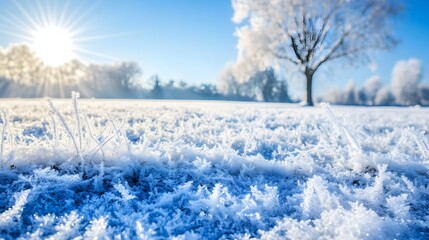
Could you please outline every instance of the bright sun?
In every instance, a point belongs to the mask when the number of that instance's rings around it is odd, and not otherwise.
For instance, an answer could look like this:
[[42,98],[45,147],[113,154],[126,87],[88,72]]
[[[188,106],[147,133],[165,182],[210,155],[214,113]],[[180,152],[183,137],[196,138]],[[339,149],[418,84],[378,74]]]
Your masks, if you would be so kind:
[[32,47],[36,54],[45,64],[53,66],[58,66],[63,64],[73,59],[75,56],[72,36],[69,31],[63,28],[55,26],[49,26],[47,27],[40,28],[33,32],[32,37],[33,42]]
[[[44,65],[57,68],[64,64],[73,60],[86,61],[96,59],[109,59],[117,61],[119,59],[93,51],[84,47],[81,43],[102,39],[110,38],[123,35],[124,34],[111,34],[87,36],[83,35],[88,29],[85,16],[90,14],[91,11],[95,6],[90,7],[80,15],[78,13],[83,9],[78,9],[74,10],[69,8],[69,4],[65,3],[61,8],[50,1],[28,1],[35,2],[35,5],[29,4],[28,9],[37,9],[37,12],[28,12],[25,7],[20,4],[20,1],[12,1],[22,15],[18,18],[7,21],[12,25],[3,30],[3,21],[0,21],[0,34],[5,33],[11,36],[24,40],[24,44],[28,44],[35,56],[42,61]],[[0,13],[0,18],[4,17]],[[10,31],[9,28],[14,30]]]

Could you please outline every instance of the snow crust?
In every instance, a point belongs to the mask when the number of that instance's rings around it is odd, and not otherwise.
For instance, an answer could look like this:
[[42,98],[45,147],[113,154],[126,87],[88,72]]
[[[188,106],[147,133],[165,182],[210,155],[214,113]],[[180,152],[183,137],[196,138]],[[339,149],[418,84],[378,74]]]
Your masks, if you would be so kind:
[[234,239],[401,239],[406,238],[429,239],[429,135],[429,108],[381,108],[335,107],[323,104],[315,109],[284,104],[240,103],[179,101],[95,100],[77,100],[78,95],[74,93],[72,101],[52,100],[50,106],[46,100],[1,100],[0,107],[6,110],[1,119],[0,132],[4,132],[1,143],[0,192],[0,238],[9,239],[213,239],[221,238]]

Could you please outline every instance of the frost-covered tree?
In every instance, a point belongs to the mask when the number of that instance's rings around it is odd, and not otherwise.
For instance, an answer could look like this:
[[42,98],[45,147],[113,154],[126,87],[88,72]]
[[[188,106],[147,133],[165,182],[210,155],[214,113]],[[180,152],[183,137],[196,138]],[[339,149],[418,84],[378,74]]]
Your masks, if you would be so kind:
[[421,85],[419,89],[419,98],[422,105],[429,105],[429,86],[425,85]]
[[286,81],[282,79],[279,79],[275,72],[272,68],[268,68],[264,70],[256,72],[247,79],[241,81],[235,77],[232,66],[225,68],[218,80],[218,86],[221,92],[228,96],[235,96],[248,97],[253,100],[259,101],[272,102],[290,102],[291,100],[288,94],[288,91]]
[[375,99],[377,95],[377,92],[382,88],[382,84],[378,75],[376,75],[367,79],[364,84],[362,91],[364,92],[365,96],[363,103],[367,105],[374,105],[375,103]]
[[141,71],[138,65],[132,62],[122,62],[115,64],[93,64],[87,65],[80,61],[75,59],[58,66],[53,67],[45,64],[38,58],[28,45],[22,44],[16,44],[0,50],[0,97],[43,97],[47,96],[56,97],[65,97],[72,91],[79,91],[82,97],[132,98],[140,96],[140,75]]
[[412,59],[402,61],[398,61],[395,65],[392,71],[392,91],[395,97],[397,102],[402,105],[414,105],[419,103],[419,86],[422,74],[421,73],[421,63],[418,59],[410,58]]
[[273,65],[273,62],[287,62],[296,65],[306,78],[306,101],[309,106],[313,105],[312,94],[313,76],[324,64],[340,58],[347,58],[354,62],[372,50],[391,48],[395,42],[391,32],[389,19],[398,13],[399,5],[393,0],[278,0],[274,1],[260,0],[232,0],[234,11],[233,21],[240,25],[236,33],[239,39],[238,46],[238,54],[236,74],[245,78],[249,76],[253,70],[261,70]]
[[152,87],[151,92],[152,98],[159,99],[161,99],[163,94],[163,87],[161,85],[161,81],[158,75],[153,75],[150,80],[153,84],[153,89]]
[[393,68],[390,86],[383,86],[379,76],[375,75],[367,79],[362,87],[354,85],[351,81],[343,90],[332,90],[320,99],[329,102],[339,104],[362,105],[414,105],[418,104],[425,105],[429,105],[429,86],[421,82],[422,76],[422,72],[421,61],[411,57],[410,59],[397,61]]
[[377,94],[374,100],[374,104],[384,106],[391,105],[394,103],[395,99],[389,87],[382,87],[377,93]]
[[254,96],[255,96],[256,100],[260,101],[271,102],[286,102],[290,101],[289,97],[287,93],[287,86],[286,82],[279,79],[272,68],[270,68],[263,71],[259,71],[255,73],[247,83],[248,87],[250,88],[250,92],[253,92]]

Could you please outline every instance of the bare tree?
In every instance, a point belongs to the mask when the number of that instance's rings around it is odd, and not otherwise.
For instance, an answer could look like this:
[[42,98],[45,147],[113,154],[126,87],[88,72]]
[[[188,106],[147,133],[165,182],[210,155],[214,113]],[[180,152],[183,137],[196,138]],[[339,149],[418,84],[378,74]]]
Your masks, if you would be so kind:
[[227,96],[244,97],[249,99],[247,100],[252,100],[270,102],[290,102],[291,100],[288,94],[288,88],[285,80],[279,79],[274,70],[270,68],[260,71],[255,72],[250,78],[243,81],[239,81],[235,78],[231,68],[225,68],[224,72],[220,76],[218,80],[218,86],[221,92]]
[[238,47],[239,51],[238,63],[243,67],[254,66],[260,69],[276,61],[281,60],[294,64],[304,74],[306,81],[306,101],[308,105],[313,106],[312,94],[313,76],[325,63],[342,58],[347,58],[353,61],[364,58],[370,50],[391,48],[395,43],[390,26],[390,18],[398,13],[400,9],[399,4],[393,0],[279,0],[275,1],[257,0],[232,0],[235,12],[233,20],[241,25],[236,34],[239,39]]

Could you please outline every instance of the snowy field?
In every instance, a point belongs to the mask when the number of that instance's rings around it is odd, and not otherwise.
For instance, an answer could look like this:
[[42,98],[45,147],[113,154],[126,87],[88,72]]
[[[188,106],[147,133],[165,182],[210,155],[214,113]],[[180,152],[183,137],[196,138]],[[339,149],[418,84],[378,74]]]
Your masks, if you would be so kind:
[[247,239],[251,238],[274,239],[429,239],[429,108],[373,108],[322,106],[310,108],[284,104],[217,102],[117,100],[53,100],[51,107],[46,99],[34,100],[0,100],[0,107],[6,110],[1,117],[0,132],[2,136],[0,158],[0,238],[9,239],[147,239]]

